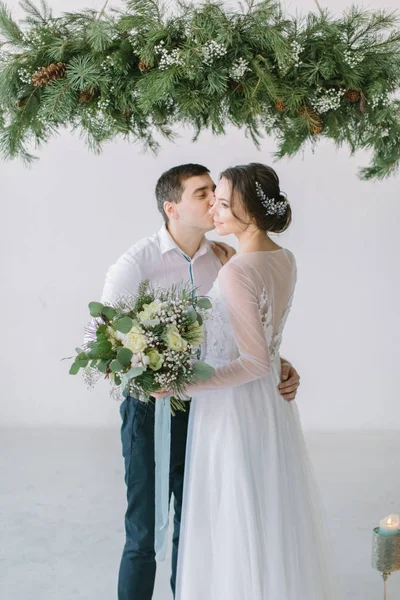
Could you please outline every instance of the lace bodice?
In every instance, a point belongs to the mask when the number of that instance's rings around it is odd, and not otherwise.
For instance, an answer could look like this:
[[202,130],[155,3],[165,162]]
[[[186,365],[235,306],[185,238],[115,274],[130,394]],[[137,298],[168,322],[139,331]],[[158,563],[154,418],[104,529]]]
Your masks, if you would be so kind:
[[274,252],[259,252],[237,255],[222,268],[215,283],[209,294],[212,304],[211,315],[205,324],[204,360],[216,368],[216,373],[212,378],[189,388],[187,392],[193,394],[205,390],[236,386],[266,375],[271,369],[271,365],[278,357],[284,328],[291,306],[296,278],[296,266],[294,256],[288,251],[284,249]]

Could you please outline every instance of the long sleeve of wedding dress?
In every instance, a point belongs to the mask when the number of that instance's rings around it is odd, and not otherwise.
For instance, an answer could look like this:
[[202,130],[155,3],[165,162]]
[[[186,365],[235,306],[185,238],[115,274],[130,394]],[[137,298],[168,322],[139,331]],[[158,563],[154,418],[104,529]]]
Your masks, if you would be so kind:
[[[241,265],[232,260],[222,268],[218,276],[218,280],[222,305],[228,316],[232,329],[234,340],[239,351],[239,357],[226,365],[216,368],[214,377],[189,387],[185,390],[188,395],[204,391],[239,386],[267,375],[270,370],[270,354],[260,311],[260,294],[254,281]],[[207,324],[207,329],[213,326],[212,322]]]
[[279,352],[286,320],[294,293],[297,273],[295,258],[289,250],[282,249],[269,252],[254,252],[235,256],[221,270],[209,295],[213,305],[210,318],[205,322],[206,339],[204,360],[216,368],[214,377],[186,390],[192,395],[186,451],[184,493],[179,546],[176,600],[341,600],[330,579],[334,571],[324,519],[303,435],[296,402],[284,401],[278,389],[280,375]]

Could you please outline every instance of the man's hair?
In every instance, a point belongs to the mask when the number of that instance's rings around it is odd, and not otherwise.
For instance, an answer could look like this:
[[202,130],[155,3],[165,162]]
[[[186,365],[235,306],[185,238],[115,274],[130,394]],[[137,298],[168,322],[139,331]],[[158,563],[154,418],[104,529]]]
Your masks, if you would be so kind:
[[180,202],[183,190],[183,185],[184,181],[192,177],[206,174],[210,172],[205,166],[190,163],[174,167],[163,173],[160,177],[157,182],[155,191],[156,195],[158,209],[167,224],[168,218],[163,207],[166,201],[178,203]]

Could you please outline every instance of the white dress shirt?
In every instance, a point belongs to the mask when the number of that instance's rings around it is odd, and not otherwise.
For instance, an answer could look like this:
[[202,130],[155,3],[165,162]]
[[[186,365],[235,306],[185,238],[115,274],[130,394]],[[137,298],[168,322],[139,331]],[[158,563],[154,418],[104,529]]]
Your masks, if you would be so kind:
[[111,266],[107,274],[101,299],[102,304],[112,304],[122,296],[135,294],[139,284],[143,279],[148,279],[151,284],[166,287],[182,282],[191,283],[198,288],[197,295],[207,295],[213,284],[222,265],[212,249],[211,242],[204,238],[198,250],[192,259],[184,254],[168,232],[166,225],[163,225],[159,232],[136,243]]

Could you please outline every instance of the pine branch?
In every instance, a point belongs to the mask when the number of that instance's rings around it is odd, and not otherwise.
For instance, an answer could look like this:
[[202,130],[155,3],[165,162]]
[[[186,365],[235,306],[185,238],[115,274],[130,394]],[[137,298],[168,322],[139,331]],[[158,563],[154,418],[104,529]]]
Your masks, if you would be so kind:
[[40,9],[30,0],[21,0],[20,5],[27,15],[24,20],[24,22],[33,25],[44,25],[48,23],[53,18],[51,9],[45,0],[40,0]]
[[106,1],[99,13],[97,19],[97,21],[101,21],[100,20],[104,14],[108,4],[109,4],[109,0],[106,0]]
[[91,56],[85,56],[81,57],[78,57],[71,59],[67,73],[67,80],[70,87],[75,90],[79,91],[83,91],[87,89],[95,89],[99,84],[99,78],[101,75],[99,67]]
[[[400,88],[400,35],[397,15],[386,11],[371,12],[353,8],[340,18],[334,18],[319,5],[317,13],[295,18],[285,16],[275,0],[256,1],[244,0],[239,12],[227,10],[221,2],[197,4],[179,0],[173,13],[157,0],[129,0],[126,10],[109,10],[107,1],[100,11],[86,10],[53,18],[46,1],[23,0],[25,28],[13,20],[4,4],[0,4],[1,53],[0,58],[0,153],[7,158],[20,156],[29,161],[28,144],[42,145],[65,125],[78,131],[92,151],[100,152],[103,143],[120,137],[156,152],[160,135],[172,139],[175,124],[194,129],[196,136],[207,127],[216,135],[224,134],[228,123],[243,130],[257,145],[264,134],[275,135],[279,144],[278,156],[291,156],[299,152],[304,144],[326,137],[338,146],[347,144],[352,152],[369,147],[374,152],[370,175],[394,172],[399,161],[400,143],[398,110],[390,99]],[[394,132],[390,137],[391,145],[380,133],[387,130]]]
[[42,98],[42,109],[44,114],[46,114],[46,118],[49,123],[59,123],[68,122],[74,112],[76,94],[74,92],[71,85],[68,81],[62,79],[53,82],[45,88]]
[[86,37],[89,44],[93,51],[97,53],[104,53],[114,44],[113,37],[113,29],[110,23],[106,21],[95,21],[89,25],[89,26],[86,30]]
[[166,9],[163,3],[160,3],[154,0],[127,0],[126,4],[128,11],[133,13],[139,16],[143,19],[149,19],[150,21],[154,21],[161,25],[163,24],[164,16],[165,18]]
[[1,44],[8,44],[12,46],[19,47],[24,47],[24,38],[23,33],[19,26],[13,19],[11,13],[7,9],[6,5],[1,2],[0,5],[0,35],[6,40]]
[[[398,13],[394,12],[386,13],[382,11],[378,11],[371,15],[368,23],[351,41],[351,45],[354,45],[355,43],[363,38],[370,39],[373,33],[375,37],[379,32],[384,31],[397,25],[399,21]],[[364,20],[364,16],[361,12],[359,14],[362,20]]]

